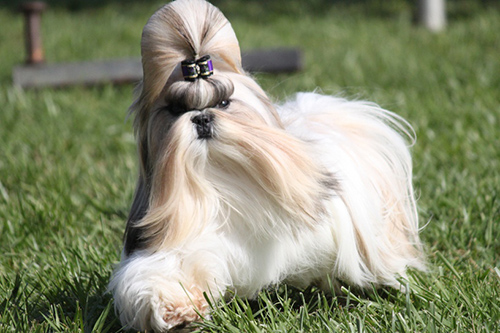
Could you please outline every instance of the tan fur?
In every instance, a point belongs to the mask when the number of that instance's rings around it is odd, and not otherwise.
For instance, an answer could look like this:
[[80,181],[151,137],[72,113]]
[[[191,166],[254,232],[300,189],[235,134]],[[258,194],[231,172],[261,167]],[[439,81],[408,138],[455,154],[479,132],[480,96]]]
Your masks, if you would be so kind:
[[[254,80],[242,70],[239,46],[230,24],[218,9],[203,0],[177,0],[163,7],[152,16],[144,28],[142,39],[143,82],[137,87],[137,98],[131,107],[140,160],[140,174],[127,226],[122,260],[110,283],[120,320],[128,328],[164,332],[177,325],[205,317],[209,312],[203,291],[217,299],[232,290],[242,297],[254,297],[262,288],[285,281],[302,288],[316,282],[328,291],[343,284],[364,288],[373,284],[400,287],[398,276],[406,277],[407,267],[424,268],[412,182],[412,163],[406,140],[412,138],[411,127],[401,118],[370,103],[353,101],[312,93],[300,93],[292,100],[282,105],[274,104]],[[213,76],[184,81],[181,69],[181,61],[193,61],[209,55],[215,68]]]
[[189,298],[179,300],[175,303],[165,305],[163,320],[169,323],[174,327],[180,325],[201,320],[200,315],[205,316],[208,311],[208,304],[204,297],[203,293],[197,286],[193,286],[187,289],[186,292]]
[[[222,112],[216,109],[210,110],[216,115],[215,139],[199,143],[208,145],[208,156],[192,157],[190,142],[181,133],[189,130],[192,126],[188,115],[181,118],[170,131],[167,139],[156,150],[164,153],[155,160],[149,212],[136,226],[144,228],[148,248],[157,250],[176,246],[200,232],[207,221],[216,217],[220,212],[206,208],[220,207],[218,203],[227,200],[218,188],[212,184],[205,171],[206,160],[211,158],[211,151],[218,153],[213,159],[218,161],[230,172],[256,176],[253,180],[265,191],[261,194],[282,208],[288,215],[288,220],[313,224],[321,212],[320,199],[325,193],[324,183],[327,177],[308,156],[304,144],[280,129],[269,128],[252,110],[245,111],[245,106],[233,102],[236,112]],[[243,166],[248,170],[239,170]],[[211,149],[211,145],[218,146]],[[224,156],[219,155],[224,152]]]

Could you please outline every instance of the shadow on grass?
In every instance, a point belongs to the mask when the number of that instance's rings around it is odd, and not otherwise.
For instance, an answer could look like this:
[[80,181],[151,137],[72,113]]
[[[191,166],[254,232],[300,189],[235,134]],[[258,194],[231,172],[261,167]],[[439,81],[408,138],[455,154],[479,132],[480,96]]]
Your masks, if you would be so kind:
[[[10,296],[0,303],[0,327],[13,327],[18,332],[31,331],[33,323],[43,325],[48,331],[55,332],[77,331],[86,332],[124,332],[114,312],[111,295],[106,293],[106,287],[109,280],[109,273],[101,275],[98,271],[94,271],[51,281],[40,280],[28,284],[28,278],[18,274],[10,284]],[[344,289],[336,295],[326,293],[315,287],[309,287],[303,290],[286,285],[282,285],[273,289],[261,292],[256,300],[246,300],[236,296],[226,301],[210,301],[210,296],[206,296],[213,311],[211,320],[193,324],[186,327],[180,327],[173,332],[189,332],[199,329],[210,331],[224,331],[224,328],[234,327],[231,321],[255,322],[264,322],[270,318],[285,318],[305,312],[312,314],[316,312],[331,313],[349,310],[368,300],[376,302],[383,300],[391,301],[396,298],[397,291],[390,288],[375,289],[366,291]]]
[[[199,329],[203,332],[211,332],[245,330],[262,325],[272,331],[275,323],[279,322],[294,326],[298,317],[305,316],[315,316],[319,313],[328,314],[349,311],[368,301],[378,302],[393,301],[398,292],[391,288],[382,288],[365,291],[344,288],[338,294],[326,293],[316,287],[312,286],[305,289],[300,289],[287,285],[282,285],[278,287],[261,292],[256,300],[242,299],[236,295],[224,302],[218,301],[212,301],[213,297],[206,296],[212,310],[211,319],[199,323],[195,323],[185,329]],[[279,330],[286,330],[285,326],[280,326]]]
[[85,280],[76,276],[59,282],[53,281],[47,281],[27,282],[28,278],[18,273],[11,285],[9,296],[0,303],[0,327],[10,327],[19,332],[33,331],[33,325],[44,325],[48,332],[58,332],[76,331],[85,332],[123,332],[119,321],[114,312],[112,299],[111,295],[105,292],[109,276],[102,276],[97,272],[93,272],[92,276]]

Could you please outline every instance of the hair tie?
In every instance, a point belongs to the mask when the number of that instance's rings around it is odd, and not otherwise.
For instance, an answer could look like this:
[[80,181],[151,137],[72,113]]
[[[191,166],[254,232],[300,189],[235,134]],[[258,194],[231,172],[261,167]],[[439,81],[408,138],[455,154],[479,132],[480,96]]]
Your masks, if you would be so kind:
[[185,80],[190,81],[194,81],[199,78],[207,79],[209,77],[213,74],[213,65],[209,55],[205,55],[197,60],[186,60],[181,62],[181,66],[183,75]]

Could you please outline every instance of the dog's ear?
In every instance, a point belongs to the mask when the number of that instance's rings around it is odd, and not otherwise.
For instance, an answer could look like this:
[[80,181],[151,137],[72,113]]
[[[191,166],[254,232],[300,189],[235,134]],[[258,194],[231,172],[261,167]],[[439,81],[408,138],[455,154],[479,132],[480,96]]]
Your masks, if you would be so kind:
[[150,187],[145,179],[144,175],[141,171],[137,185],[131,209],[129,215],[124,236],[124,249],[125,255],[129,256],[131,254],[135,251],[144,248],[147,241],[144,237],[142,227],[137,226],[137,222],[141,220],[146,214],[149,207]]
[[135,115],[134,124],[134,130],[137,142],[139,161],[139,177],[136,188],[124,235],[124,253],[128,256],[137,250],[144,248],[146,242],[143,236],[142,228],[138,227],[137,224],[147,213],[149,206],[150,188],[148,179],[150,174],[149,156],[147,145],[147,119],[148,113],[140,96],[142,88],[142,82],[137,85],[133,93],[138,96],[129,109],[129,116]]

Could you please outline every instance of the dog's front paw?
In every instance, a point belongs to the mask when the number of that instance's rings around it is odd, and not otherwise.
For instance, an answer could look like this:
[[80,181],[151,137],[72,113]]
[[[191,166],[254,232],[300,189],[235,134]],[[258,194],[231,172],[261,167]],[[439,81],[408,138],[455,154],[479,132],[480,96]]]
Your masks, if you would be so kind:
[[162,318],[169,330],[170,329],[179,326],[183,326],[196,321],[199,321],[203,318],[207,317],[209,308],[207,301],[204,297],[203,292],[196,288],[189,290],[187,290],[186,297],[169,302],[164,305]]

